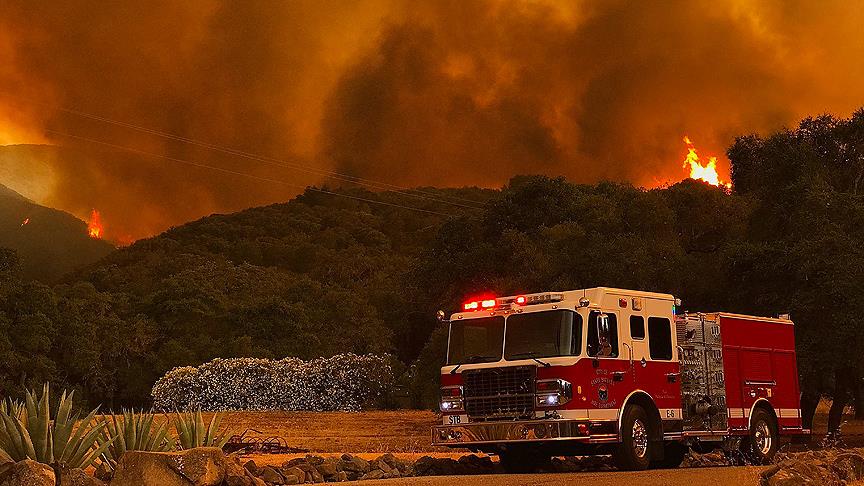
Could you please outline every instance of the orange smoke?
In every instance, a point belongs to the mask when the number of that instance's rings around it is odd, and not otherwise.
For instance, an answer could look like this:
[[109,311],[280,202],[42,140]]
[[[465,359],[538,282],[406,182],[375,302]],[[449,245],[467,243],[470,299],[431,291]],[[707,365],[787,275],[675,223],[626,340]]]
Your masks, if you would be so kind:
[[88,233],[91,238],[101,239],[103,235],[104,228],[99,211],[94,208],[91,212],[90,217],[88,221]]
[[688,148],[688,153],[685,159],[683,167],[689,170],[689,177],[696,180],[701,180],[715,186],[731,189],[731,182],[722,182],[717,171],[716,157],[710,156],[706,165],[702,165],[696,149],[689,137],[685,135],[683,139]]

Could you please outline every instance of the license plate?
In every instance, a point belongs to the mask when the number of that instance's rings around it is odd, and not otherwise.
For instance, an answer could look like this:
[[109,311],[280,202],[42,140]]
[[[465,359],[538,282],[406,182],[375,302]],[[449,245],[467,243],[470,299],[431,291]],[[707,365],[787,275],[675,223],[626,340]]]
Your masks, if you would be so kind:
[[447,415],[443,417],[443,425],[458,425],[463,424],[468,422],[467,415]]

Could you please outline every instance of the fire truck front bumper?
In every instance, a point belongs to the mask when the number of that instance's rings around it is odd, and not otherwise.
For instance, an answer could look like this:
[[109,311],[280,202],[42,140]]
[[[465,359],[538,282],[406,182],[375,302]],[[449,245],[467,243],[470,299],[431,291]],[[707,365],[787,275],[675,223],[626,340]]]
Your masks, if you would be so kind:
[[588,443],[603,443],[616,442],[618,438],[617,421],[601,421],[546,419],[542,420],[495,422],[483,422],[454,425],[441,425],[432,427],[432,444],[436,446],[457,446],[528,442],[573,441]]

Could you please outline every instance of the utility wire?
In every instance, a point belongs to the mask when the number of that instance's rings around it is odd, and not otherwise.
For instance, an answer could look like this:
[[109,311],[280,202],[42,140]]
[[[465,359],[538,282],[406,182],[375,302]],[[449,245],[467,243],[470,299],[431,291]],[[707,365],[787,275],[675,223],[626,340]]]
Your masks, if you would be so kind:
[[224,153],[282,167],[314,174],[358,185],[370,187],[381,190],[387,190],[410,197],[429,200],[464,208],[477,210],[482,209],[483,203],[456,196],[445,196],[453,201],[442,199],[441,195],[417,189],[413,189],[388,183],[348,175],[333,171],[305,166],[279,159],[255,154],[247,152],[165,132],[64,107],[54,107],[55,109],[82,117],[146,133],[168,139],[181,142]]
[[311,186],[302,186],[280,180],[268,178],[233,170],[190,161],[169,156],[145,151],[72,134],[47,129],[46,132],[61,136],[101,145],[124,151],[168,160],[183,164],[239,176],[261,181],[279,184],[295,188],[366,202],[372,204],[376,204],[447,217],[451,217],[451,214],[376,200],[361,197],[327,190]]

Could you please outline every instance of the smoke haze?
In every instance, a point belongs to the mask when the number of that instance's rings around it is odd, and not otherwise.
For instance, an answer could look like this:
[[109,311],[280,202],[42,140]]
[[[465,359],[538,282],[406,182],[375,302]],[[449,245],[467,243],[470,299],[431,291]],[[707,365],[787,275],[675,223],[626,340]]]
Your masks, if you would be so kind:
[[[316,175],[217,152],[81,117],[62,107],[299,164],[401,185],[499,186],[515,174],[536,173],[565,176],[574,181],[620,180],[650,187],[684,178],[685,133],[704,155],[721,155],[736,135],[780,129],[805,115],[829,112],[845,117],[864,103],[864,3],[841,1],[811,2],[661,2],[501,0],[402,2],[397,0],[250,2],[182,1],[130,2],[1,0],[0,5],[0,144],[45,143],[64,147],[0,147],[0,182],[48,204],[84,216],[94,207],[102,211],[109,236],[134,239],[210,213],[289,199],[305,185],[330,182]],[[62,135],[57,132],[225,169],[221,172],[129,152]],[[720,170],[728,173],[728,162],[720,157]]]

